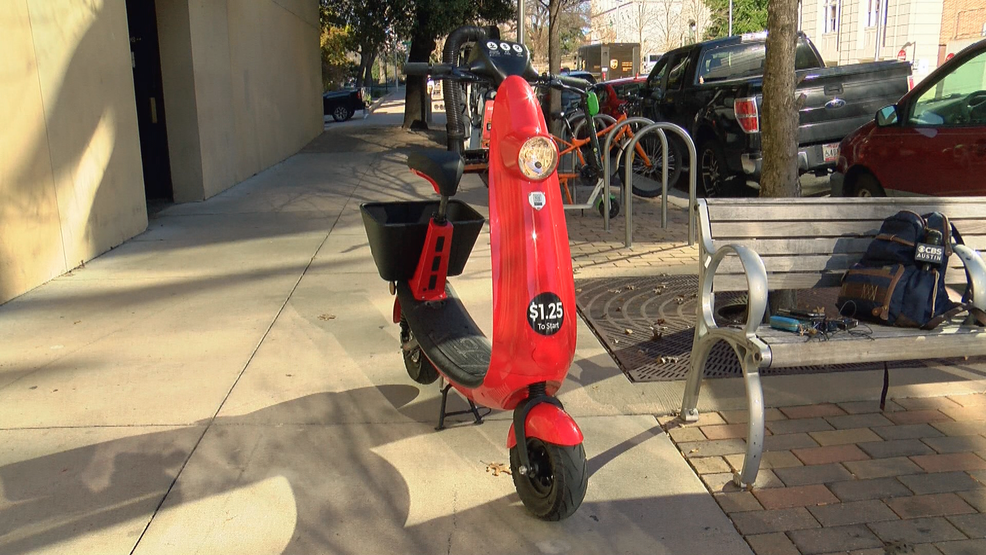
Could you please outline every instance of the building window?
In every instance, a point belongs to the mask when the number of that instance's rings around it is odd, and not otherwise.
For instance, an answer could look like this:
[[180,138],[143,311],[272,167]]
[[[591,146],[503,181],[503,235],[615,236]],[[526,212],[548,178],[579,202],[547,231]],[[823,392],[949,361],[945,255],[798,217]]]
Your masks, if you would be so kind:
[[838,20],[839,4],[840,0],[825,0],[824,9],[825,33],[830,33],[838,31]]
[[866,27],[873,27],[877,25],[879,8],[881,0],[867,0],[868,4],[867,13],[867,20]]

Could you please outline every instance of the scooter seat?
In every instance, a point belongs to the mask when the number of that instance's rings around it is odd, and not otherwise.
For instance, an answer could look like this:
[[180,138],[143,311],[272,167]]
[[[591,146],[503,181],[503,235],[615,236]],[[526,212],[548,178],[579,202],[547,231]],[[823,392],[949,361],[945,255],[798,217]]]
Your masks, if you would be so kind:
[[407,164],[410,169],[427,177],[435,186],[441,195],[450,197],[455,195],[464,170],[464,162],[460,154],[443,150],[429,149],[413,151],[408,154]]
[[446,299],[438,302],[417,301],[406,282],[398,282],[397,293],[403,314],[422,351],[449,380],[469,389],[479,387],[483,382],[489,367],[491,356],[491,344],[470,316],[450,285],[446,284]]

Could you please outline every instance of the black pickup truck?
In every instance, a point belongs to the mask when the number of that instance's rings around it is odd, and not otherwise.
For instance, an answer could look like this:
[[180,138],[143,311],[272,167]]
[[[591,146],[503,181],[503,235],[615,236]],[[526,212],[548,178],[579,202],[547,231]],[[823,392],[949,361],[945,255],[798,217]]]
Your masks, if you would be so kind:
[[[657,121],[669,121],[684,128],[696,144],[699,196],[747,196],[748,185],[756,189],[761,167],[760,111],[766,34],[756,33],[696,43],[666,53],[656,63],[648,77],[639,106],[643,115]],[[798,151],[800,171],[823,175],[835,167],[840,139],[872,118],[881,107],[896,102],[908,89],[910,66],[907,62],[883,61],[826,68],[820,55],[806,35],[799,33],[796,50],[797,93],[804,96],[799,115]],[[669,182],[678,183],[687,164],[687,148],[679,141],[671,141],[669,156]],[[650,197],[660,193],[652,188],[639,188],[635,185],[634,192]]]

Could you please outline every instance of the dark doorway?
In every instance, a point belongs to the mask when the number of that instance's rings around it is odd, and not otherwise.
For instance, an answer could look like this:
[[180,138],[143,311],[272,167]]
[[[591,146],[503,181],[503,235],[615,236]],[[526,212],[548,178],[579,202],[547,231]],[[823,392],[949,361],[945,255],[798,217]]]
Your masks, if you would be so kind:
[[173,195],[165,120],[159,44],[154,0],[126,0],[130,43],[144,182],[147,201],[173,201]]

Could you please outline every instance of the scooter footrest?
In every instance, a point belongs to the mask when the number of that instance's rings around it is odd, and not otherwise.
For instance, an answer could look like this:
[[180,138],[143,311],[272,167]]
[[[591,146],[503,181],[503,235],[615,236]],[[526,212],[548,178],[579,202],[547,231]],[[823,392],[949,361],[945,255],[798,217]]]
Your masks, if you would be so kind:
[[446,285],[446,300],[432,302],[424,302],[416,300],[406,282],[398,282],[397,293],[404,316],[423,352],[449,380],[467,388],[476,388],[482,384],[490,364],[491,344],[470,316],[450,285]]

